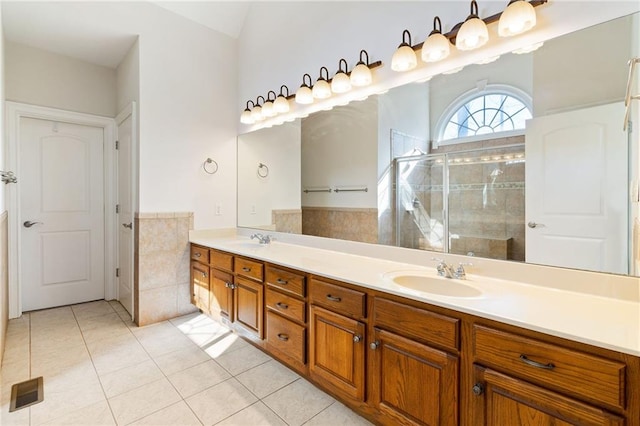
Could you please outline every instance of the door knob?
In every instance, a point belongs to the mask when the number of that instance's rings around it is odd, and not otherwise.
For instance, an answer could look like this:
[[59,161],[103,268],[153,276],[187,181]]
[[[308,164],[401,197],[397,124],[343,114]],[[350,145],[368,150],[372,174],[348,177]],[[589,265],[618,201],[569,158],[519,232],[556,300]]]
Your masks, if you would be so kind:
[[542,224],[530,221],[527,224],[528,227],[534,229],[532,228],[540,227],[544,227],[544,225]]
[[129,224],[123,224],[122,223],[123,227],[130,229],[132,229],[132,223],[127,223]]
[[24,227],[29,228],[35,225],[39,224],[43,224],[42,222],[30,221],[25,221],[23,224]]

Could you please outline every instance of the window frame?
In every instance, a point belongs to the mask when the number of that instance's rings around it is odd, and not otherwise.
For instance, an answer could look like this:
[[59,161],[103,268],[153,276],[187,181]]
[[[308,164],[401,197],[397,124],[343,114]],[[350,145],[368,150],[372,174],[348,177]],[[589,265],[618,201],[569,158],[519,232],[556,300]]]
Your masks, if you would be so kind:
[[513,86],[501,84],[488,84],[481,90],[475,88],[464,93],[451,102],[443,112],[438,120],[436,127],[435,139],[433,141],[434,148],[441,146],[504,138],[508,137],[524,135],[526,129],[518,129],[494,133],[442,140],[446,128],[454,114],[462,107],[472,100],[487,95],[496,94],[510,96],[523,103],[529,110],[533,116],[532,98],[529,94],[522,90]]

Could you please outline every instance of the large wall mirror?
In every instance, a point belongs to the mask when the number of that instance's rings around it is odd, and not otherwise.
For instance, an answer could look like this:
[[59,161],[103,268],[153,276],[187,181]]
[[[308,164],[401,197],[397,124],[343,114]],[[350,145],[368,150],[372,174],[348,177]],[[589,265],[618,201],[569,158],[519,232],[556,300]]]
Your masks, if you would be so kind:
[[317,113],[293,122],[238,136],[238,226],[506,260],[614,273],[637,275],[639,229],[638,204],[630,200],[629,180],[638,175],[638,136],[622,130],[629,58],[640,55],[640,12],[547,41],[539,50],[526,54],[507,54],[488,64],[472,65],[454,74],[436,76],[429,81],[397,87],[384,94]]

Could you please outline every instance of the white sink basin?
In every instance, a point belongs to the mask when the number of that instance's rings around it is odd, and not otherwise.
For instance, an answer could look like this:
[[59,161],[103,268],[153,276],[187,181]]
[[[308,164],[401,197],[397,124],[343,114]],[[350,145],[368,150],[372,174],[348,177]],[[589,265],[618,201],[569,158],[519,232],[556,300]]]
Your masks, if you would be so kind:
[[461,280],[444,278],[428,274],[427,272],[417,271],[403,271],[384,274],[384,278],[391,280],[394,283],[402,287],[416,291],[450,297],[467,298],[479,297],[482,296],[482,292],[476,288],[468,284]]

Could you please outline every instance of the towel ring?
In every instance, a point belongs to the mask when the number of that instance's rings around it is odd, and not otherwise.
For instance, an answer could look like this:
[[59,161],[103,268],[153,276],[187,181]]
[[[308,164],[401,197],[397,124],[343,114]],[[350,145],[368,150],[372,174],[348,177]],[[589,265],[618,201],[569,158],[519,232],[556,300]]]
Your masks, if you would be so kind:
[[[215,174],[218,170],[218,163],[212,159],[211,158],[207,158],[203,164],[203,166],[202,166],[205,172],[209,174]],[[207,166],[213,164],[215,167],[215,169],[211,170]]]
[[[257,172],[260,177],[262,178],[266,178],[269,174],[269,168],[263,163],[259,163]],[[265,169],[265,171],[262,171],[262,169]]]

